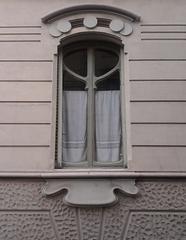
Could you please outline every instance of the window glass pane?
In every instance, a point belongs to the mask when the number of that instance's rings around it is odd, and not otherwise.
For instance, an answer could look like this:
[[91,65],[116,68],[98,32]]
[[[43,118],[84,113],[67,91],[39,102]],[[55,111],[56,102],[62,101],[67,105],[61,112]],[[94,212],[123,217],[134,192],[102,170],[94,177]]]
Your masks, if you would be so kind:
[[114,53],[110,51],[102,50],[97,49],[96,51],[95,49],[95,74],[97,77],[102,75],[106,73],[112,69],[118,63],[119,57]]
[[103,80],[97,82],[96,86],[98,91],[102,91],[115,90],[120,90],[120,85],[119,72],[115,72],[114,74],[110,75],[107,79]]
[[81,91],[85,90],[85,83],[77,79],[70,74],[66,71],[64,71],[63,76],[63,88],[64,90],[73,91]]
[[79,50],[71,52],[64,57],[64,62],[67,67],[72,71],[73,71],[78,74],[82,76],[86,76],[87,74],[87,53],[86,49],[81,49],[83,50]]

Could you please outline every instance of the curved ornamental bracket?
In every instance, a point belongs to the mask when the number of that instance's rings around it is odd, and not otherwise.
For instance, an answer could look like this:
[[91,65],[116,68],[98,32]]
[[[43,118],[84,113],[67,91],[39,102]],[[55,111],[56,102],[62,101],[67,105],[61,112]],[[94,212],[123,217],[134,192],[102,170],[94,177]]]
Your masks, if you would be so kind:
[[48,179],[43,189],[43,195],[48,196],[54,196],[61,193],[66,189],[66,193],[63,199],[64,203],[71,206],[78,207],[92,206],[97,207],[109,206],[117,203],[118,199],[117,194],[117,189],[124,194],[130,196],[134,196],[138,194],[138,189],[135,184],[135,179],[75,179],[77,180],[71,179]]

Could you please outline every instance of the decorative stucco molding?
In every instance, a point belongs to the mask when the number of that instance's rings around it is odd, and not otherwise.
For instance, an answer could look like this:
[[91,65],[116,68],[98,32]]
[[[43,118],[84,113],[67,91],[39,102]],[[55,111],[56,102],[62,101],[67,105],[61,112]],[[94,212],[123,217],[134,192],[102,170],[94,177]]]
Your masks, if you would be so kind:
[[43,194],[47,196],[52,196],[60,193],[65,190],[67,191],[66,195],[65,195],[63,200],[67,205],[79,207],[78,206],[107,206],[115,204],[118,200],[117,195],[117,189],[124,194],[128,195],[133,196],[137,195],[138,189],[135,185],[135,180],[131,179],[52,179],[48,179],[43,189]]
[[133,31],[133,27],[131,22],[140,22],[140,17],[135,14],[128,11],[110,6],[102,5],[84,4],[86,5],[80,5],[62,9],[52,13],[42,18],[42,22],[47,26],[49,34],[54,38],[62,37],[73,33],[78,31],[80,32],[85,31],[89,32],[94,31],[95,33],[99,28],[101,32],[105,32],[105,31],[109,32],[114,35],[115,34],[119,34],[123,36],[129,36]]
[[[124,36],[127,36],[131,34],[133,30],[131,25],[130,24],[118,19],[111,19],[113,20],[106,19],[102,19],[102,23],[103,21],[105,24],[105,28],[109,28],[112,32],[113,33],[119,33]],[[71,22],[76,21],[76,19],[72,19],[71,21],[60,19],[55,22],[55,24],[51,24],[48,26],[48,30],[51,36],[57,38],[65,34],[69,33],[72,29],[73,27]],[[98,18],[97,19],[94,15],[90,15],[82,19],[83,20],[80,26],[86,28],[84,29],[93,30],[97,27],[99,27],[99,23]],[[111,24],[106,24],[106,22],[108,22]]]
[[107,13],[109,14],[122,16],[123,17],[131,21],[135,21],[136,22],[140,21],[140,16],[137,15],[126,10],[120,9],[122,8],[118,8],[111,6],[105,5],[87,4],[82,4],[84,5],[79,5],[66,8],[58,10],[45,16],[42,18],[42,22],[46,24],[57,20],[57,19],[66,17],[66,16],[87,12]]

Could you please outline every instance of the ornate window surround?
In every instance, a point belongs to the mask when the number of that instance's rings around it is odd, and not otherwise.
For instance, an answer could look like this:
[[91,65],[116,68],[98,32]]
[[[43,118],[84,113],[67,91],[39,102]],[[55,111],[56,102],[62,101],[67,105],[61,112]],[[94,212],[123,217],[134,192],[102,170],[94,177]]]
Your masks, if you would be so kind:
[[[54,83],[54,97],[57,98],[57,75],[58,46],[61,44],[66,44],[80,39],[86,35],[86,39],[101,40],[107,40],[124,46],[121,51],[121,70],[122,74],[121,78],[125,80],[125,87],[124,98],[122,105],[125,106],[125,113],[129,112],[128,108],[129,104],[128,87],[127,83],[128,77],[128,57],[127,40],[128,36],[132,34],[134,23],[140,21],[140,17],[133,13],[110,6],[98,5],[78,5],[54,12],[42,18],[42,21],[46,30],[45,37],[48,31],[48,37],[54,48]],[[117,202],[117,197],[114,195],[117,189],[124,193],[132,196],[137,194],[138,190],[135,184],[135,180],[131,178],[129,179],[119,179],[127,169],[67,169],[55,169],[55,173],[60,173],[60,177],[63,178],[63,174],[70,179],[48,179],[43,191],[44,195],[51,196],[64,190],[68,191],[64,199],[67,204],[74,206],[85,206],[89,205],[94,206],[104,206],[113,204]],[[130,120],[127,113],[125,118],[127,144],[126,153],[127,151],[127,163],[130,164],[131,157],[130,134]],[[54,101],[54,117],[56,114],[56,105],[57,101]],[[52,143],[55,142],[55,137],[54,126],[53,128],[53,134]],[[61,116],[58,116],[58,122],[61,122]],[[53,125],[57,122],[55,118],[53,120]],[[59,146],[58,148],[58,154],[61,154]],[[84,181],[83,177],[86,177],[86,181]],[[53,155],[54,157],[55,150],[53,150]],[[90,189],[94,189],[93,193]],[[61,70],[58,74],[61,75]]]

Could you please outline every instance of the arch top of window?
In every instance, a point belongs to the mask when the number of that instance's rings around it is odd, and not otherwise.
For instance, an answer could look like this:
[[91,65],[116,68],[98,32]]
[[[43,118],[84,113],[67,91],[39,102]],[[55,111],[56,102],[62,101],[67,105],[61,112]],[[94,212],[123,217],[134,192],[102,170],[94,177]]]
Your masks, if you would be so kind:
[[113,36],[105,35],[107,34],[98,33],[98,34],[97,38],[95,32],[93,34],[89,33],[79,34],[77,34],[63,38],[63,39],[58,47],[59,49],[59,51],[63,51],[64,55],[69,52],[76,50],[77,50],[83,47],[84,48],[86,48],[90,46],[94,47],[98,49],[101,48],[107,50],[112,49],[113,52],[119,53],[121,48],[123,45],[120,38],[113,38]]
[[77,48],[83,43],[84,46],[89,45],[91,41],[92,42],[95,44],[99,42],[101,43],[107,44],[104,46],[109,47],[114,47],[115,50],[119,51],[123,46],[122,40],[118,36],[111,34],[103,32],[99,32],[93,31],[95,32],[81,32],[66,36],[63,37],[63,39],[61,39],[59,46],[58,45],[59,50],[64,49],[66,48],[68,51],[68,47],[69,49],[72,44],[74,49],[74,47],[78,47]]

